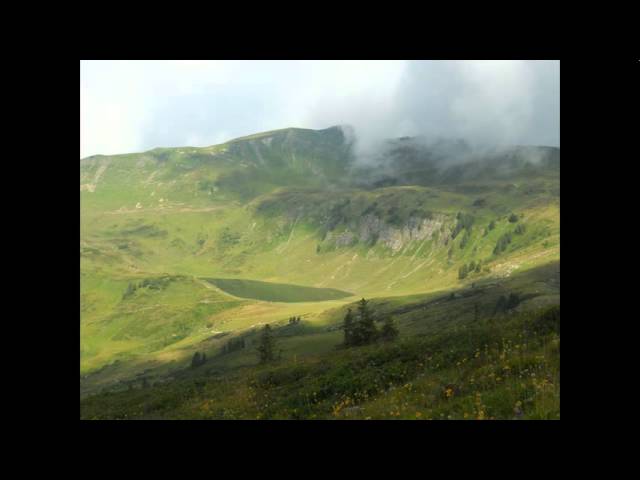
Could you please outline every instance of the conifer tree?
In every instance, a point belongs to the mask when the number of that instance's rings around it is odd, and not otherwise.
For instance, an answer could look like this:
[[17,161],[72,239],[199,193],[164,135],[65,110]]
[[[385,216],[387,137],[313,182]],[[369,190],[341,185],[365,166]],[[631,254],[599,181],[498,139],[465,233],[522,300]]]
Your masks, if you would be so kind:
[[381,331],[380,335],[383,340],[387,342],[392,341],[396,339],[399,333],[393,322],[393,318],[389,316],[386,319]]
[[200,365],[201,363],[201,356],[200,352],[196,352],[192,358],[191,367],[194,368]]
[[260,363],[266,363],[274,360],[275,344],[275,340],[271,328],[268,323],[263,329],[259,342],[258,350],[260,359]]
[[460,267],[458,276],[460,280],[466,278],[468,272],[466,263]]
[[344,318],[343,331],[344,329],[344,346],[350,346],[354,345],[354,330],[355,326],[351,309],[348,310]]
[[354,339],[356,345],[362,345],[370,343],[376,339],[378,333],[374,323],[373,316],[366,299],[362,298],[358,305],[358,318],[356,324]]

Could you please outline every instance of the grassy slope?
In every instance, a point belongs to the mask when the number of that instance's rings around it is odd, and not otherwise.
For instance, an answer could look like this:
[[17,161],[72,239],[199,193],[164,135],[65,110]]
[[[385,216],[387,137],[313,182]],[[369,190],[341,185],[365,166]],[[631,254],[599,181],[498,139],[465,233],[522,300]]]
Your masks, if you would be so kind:
[[[162,375],[147,375],[151,388],[143,388],[141,380],[122,386],[120,392],[89,397],[81,403],[81,418],[111,418],[294,419],[298,418],[481,419],[504,418],[559,419],[559,309],[556,316],[549,315],[547,305],[557,305],[559,291],[559,272],[557,264],[531,270],[504,280],[448,293],[418,295],[375,300],[372,306],[379,318],[393,314],[402,334],[396,343],[340,350],[341,332],[333,328],[340,319],[337,310],[321,332],[306,324],[276,328],[278,346],[283,349],[281,361],[269,366],[257,366],[253,347],[226,355],[212,356],[204,366],[176,372],[168,383]],[[521,301],[512,312],[495,312],[496,298],[507,293],[517,293]],[[547,310],[546,318],[538,312]]]
[[[287,304],[236,298],[199,279],[203,277],[255,280],[344,290],[365,297],[404,296],[459,287],[487,278],[499,278],[559,259],[559,197],[553,193],[557,186],[557,175],[542,175],[487,182],[479,195],[473,185],[390,187],[368,190],[326,190],[303,182],[314,169],[316,179],[340,173],[339,163],[318,164],[328,154],[324,143],[305,150],[313,131],[304,131],[304,137],[287,140],[287,130],[269,146],[239,147],[224,145],[198,149],[159,149],[146,153],[88,159],[81,164],[81,376],[86,376],[80,391],[89,393],[150,370],[162,373],[179,371],[197,348],[215,352],[229,339],[218,334],[238,335],[264,323],[285,322],[290,315],[301,315],[314,334],[293,337],[285,343],[292,353],[322,352],[340,336],[333,332],[316,331],[332,321],[352,299]],[[312,218],[325,214],[320,207],[344,200],[352,202],[348,218],[359,218],[363,209],[376,204],[383,217],[395,206],[418,207],[446,216],[446,229],[453,228],[457,211],[471,211],[476,218],[467,247],[459,249],[462,234],[445,247],[434,240],[408,242],[396,253],[378,244],[337,247],[322,239],[322,226]],[[525,235],[516,235],[504,254],[491,255],[498,237],[516,227],[506,219],[515,210],[527,227]],[[167,275],[181,276],[162,291],[143,289],[126,299],[122,298],[128,284]],[[458,267],[472,260],[482,260],[489,271],[473,275],[462,281],[458,280]],[[279,174],[272,178],[233,175],[259,167],[262,162]],[[240,356],[223,360],[232,366],[250,364],[253,360]],[[492,219],[497,227],[484,237],[483,230]],[[487,200],[482,208],[472,206],[479,196]],[[336,226],[336,233],[351,228],[347,223]],[[303,215],[291,206],[306,208]],[[296,191],[285,185],[302,185]],[[454,246],[451,260],[446,252]],[[264,134],[255,138],[264,142]]]

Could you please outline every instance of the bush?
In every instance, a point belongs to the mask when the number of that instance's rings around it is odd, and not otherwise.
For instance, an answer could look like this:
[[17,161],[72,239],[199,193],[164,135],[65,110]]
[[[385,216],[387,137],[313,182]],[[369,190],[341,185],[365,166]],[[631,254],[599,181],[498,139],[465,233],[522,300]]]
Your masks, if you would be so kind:
[[271,328],[268,323],[263,329],[259,342],[258,350],[260,363],[266,363],[275,360],[275,340]]
[[470,234],[470,230],[465,230],[465,233],[460,243],[460,249],[464,249],[468,243],[470,239],[471,235]]
[[509,216],[508,220],[510,223],[514,223],[518,222],[519,219],[517,215],[513,213]]
[[137,288],[135,284],[129,283],[122,297],[123,300],[127,298],[133,294]]
[[468,214],[464,214],[460,211],[457,215],[457,223],[452,233],[451,238],[455,239],[458,234],[464,229],[470,231],[475,219],[474,219],[473,215]]
[[381,331],[380,335],[382,340],[386,342],[392,341],[396,339],[399,333],[397,329],[394,324],[392,317],[387,317]]
[[243,337],[236,339],[231,339],[224,345],[222,350],[222,354],[226,354],[234,352],[245,348],[246,344],[245,338]]
[[466,265],[462,265],[459,270],[458,277],[461,280],[467,277],[468,273],[467,265],[465,264]]
[[526,324],[527,330],[538,335],[545,335],[549,333],[553,333],[560,334],[560,306],[554,306],[544,310],[533,316]]
[[497,255],[504,251],[512,240],[512,234],[510,233],[504,233],[498,240],[493,252],[495,256],[496,255]]
[[196,352],[193,357],[192,360],[191,364],[191,368],[195,368],[200,366],[204,364],[206,361],[206,354],[204,353]]

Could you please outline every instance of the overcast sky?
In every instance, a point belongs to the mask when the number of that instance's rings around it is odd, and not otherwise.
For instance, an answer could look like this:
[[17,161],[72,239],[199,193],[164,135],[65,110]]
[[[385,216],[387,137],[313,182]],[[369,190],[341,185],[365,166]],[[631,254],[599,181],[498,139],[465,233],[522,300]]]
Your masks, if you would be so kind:
[[464,138],[471,142],[501,144],[529,144],[559,146],[559,61],[82,61],[80,75],[81,105],[81,158],[92,155],[137,152],[159,147],[210,145],[257,132],[287,127],[320,128],[344,124],[353,125],[360,149],[372,148],[379,139],[408,135],[422,135]]

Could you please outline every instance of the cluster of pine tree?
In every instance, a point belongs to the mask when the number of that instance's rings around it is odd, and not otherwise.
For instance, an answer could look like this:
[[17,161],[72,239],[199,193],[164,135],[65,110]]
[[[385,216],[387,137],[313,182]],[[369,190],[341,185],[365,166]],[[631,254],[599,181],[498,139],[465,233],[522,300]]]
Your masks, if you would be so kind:
[[504,251],[511,242],[512,240],[512,235],[510,232],[506,232],[508,233],[503,234],[498,240],[493,252],[494,255],[497,255]]
[[511,292],[508,297],[504,295],[500,296],[496,304],[495,310],[494,312],[496,313],[508,311],[516,307],[520,302],[520,298],[518,294]]
[[168,276],[164,276],[166,277],[146,279],[136,283],[129,283],[124,293],[122,298],[125,299],[132,295],[139,288],[147,288],[154,290],[161,290],[167,287],[174,277]]
[[470,229],[465,229],[465,232],[462,239],[461,240],[459,245],[460,249],[464,249],[468,243],[471,237]]
[[473,215],[460,212],[458,212],[457,217],[457,223],[452,233],[451,238],[455,239],[458,234],[464,229],[470,231],[475,219]]
[[198,367],[202,365],[206,362],[206,354],[204,353],[196,352],[192,358],[191,367],[194,368]]
[[481,273],[481,266],[482,262],[481,260],[476,263],[475,261],[471,261],[469,264],[465,264],[460,267],[458,275],[458,279],[463,279],[473,272],[477,273]]
[[344,345],[348,347],[364,345],[372,343],[378,340],[391,341],[397,337],[398,331],[394,324],[392,317],[387,317],[381,331],[377,329],[374,322],[373,313],[369,307],[367,300],[362,298],[358,305],[358,310],[356,318],[349,308],[345,316],[343,325],[344,335]]
[[483,235],[483,236],[487,236],[491,230],[495,229],[495,222],[496,221],[492,220],[485,229]]
[[258,348],[257,348],[259,356],[260,363],[267,363],[275,360],[275,340],[273,332],[269,324],[267,324],[263,329],[259,341]]
[[236,339],[231,339],[223,346],[222,350],[222,354],[227,354],[239,350],[244,349],[246,345],[244,337]]
[[290,317],[288,321],[288,324],[293,325],[300,323],[301,319],[301,318],[299,315],[298,317],[292,316],[294,317]]

